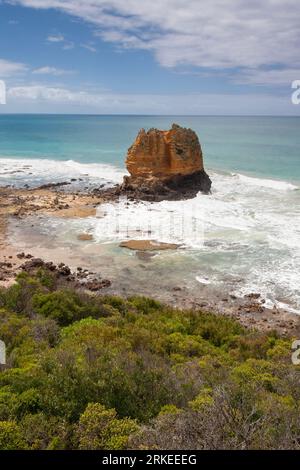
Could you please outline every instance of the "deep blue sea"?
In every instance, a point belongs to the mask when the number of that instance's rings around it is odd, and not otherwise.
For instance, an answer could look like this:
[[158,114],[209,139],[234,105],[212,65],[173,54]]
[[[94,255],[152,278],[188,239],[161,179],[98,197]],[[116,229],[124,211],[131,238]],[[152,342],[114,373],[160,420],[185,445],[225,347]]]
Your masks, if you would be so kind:
[[[212,286],[239,295],[260,291],[269,305],[284,306],[300,313],[300,117],[222,117],[144,116],[96,116],[0,115],[0,185],[36,186],[42,183],[78,179],[86,186],[122,181],[126,153],[140,128],[168,129],[174,122],[197,131],[202,146],[206,168],[212,179],[212,194],[208,196],[200,195],[191,201],[164,202],[153,204],[142,203],[128,206],[121,201],[117,207],[112,204],[101,208],[101,216],[82,220],[36,221],[34,245],[46,249],[51,225],[56,248],[70,246],[72,254],[81,255],[97,266],[97,253],[104,244],[115,247],[117,242],[126,238],[146,237],[151,227],[151,237],[160,241],[171,241],[181,243],[184,248],[173,253],[162,253],[151,260],[151,283],[137,260],[130,279],[126,265],[135,261],[129,253],[112,248],[105,268],[107,276],[120,276],[122,265],[127,278],[142,289],[141,281],[153,291],[162,287],[162,279],[176,283],[184,281],[189,288],[199,290]],[[77,242],[76,233],[89,230],[95,241],[84,247]],[[24,224],[19,231],[19,243],[25,230]],[[31,249],[29,236],[24,249]],[[156,272],[159,283],[154,286]],[[41,238],[36,239],[39,229]]]
[[141,127],[167,129],[175,122],[183,126],[192,128],[197,132],[203,148],[206,166],[213,169],[240,172],[251,175],[290,181],[300,181],[300,117],[233,117],[129,116],[15,115],[0,115],[0,157],[43,158],[62,161],[71,160],[82,163],[107,163],[123,167],[126,152]]

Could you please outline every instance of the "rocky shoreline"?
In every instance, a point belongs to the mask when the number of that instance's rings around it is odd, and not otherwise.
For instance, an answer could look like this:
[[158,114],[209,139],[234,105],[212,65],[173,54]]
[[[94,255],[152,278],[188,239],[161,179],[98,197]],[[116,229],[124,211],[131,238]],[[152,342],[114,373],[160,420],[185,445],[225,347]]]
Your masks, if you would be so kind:
[[126,176],[122,185],[116,188],[116,192],[118,196],[124,195],[133,200],[141,200],[155,202],[159,202],[165,200],[175,201],[177,200],[192,199],[201,191],[206,194],[209,194],[211,186],[211,180],[205,171],[202,170],[188,175],[178,175],[163,179],[151,178],[146,179],[142,177],[131,178]]
[[[32,250],[30,253],[20,253],[7,236],[7,225],[9,218],[25,220],[27,216],[46,214],[51,217],[78,218],[86,217],[96,213],[97,207],[108,200],[102,195],[83,193],[65,193],[60,189],[51,187],[46,189],[27,189],[17,190],[13,188],[0,188],[0,286],[7,287],[13,283],[16,275],[22,271],[33,272],[40,267],[48,269],[56,275],[62,283],[78,289],[84,289],[95,295],[106,293],[125,296],[134,294],[148,295],[148,292],[136,292],[134,286],[124,292],[124,287],[117,279],[113,281],[102,277],[92,271],[82,262],[82,266],[70,267],[66,265],[67,261],[62,259],[61,263],[55,264],[49,260],[45,261]],[[297,336],[300,331],[299,317],[295,314],[276,308],[270,309],[266,308],[264,298],[258,293],[253,293],[242,298],[229,295],[204,297],[200,295],[195,298],[185,285],[170,285],[168,298],[162,300],[179,308],[196,308],[207,311],[213,311],[219,314],[233,317],[245,326],[266,331],[277,330],[280,334]],[[151,262],[152,256],[161,249],[179,249],[175,246],[154,246],[148,241],[149,246],[145,246],[146,240],[127,247],[137,254],[141,262]],[[89,233],[81,237],[81,243],[88,243],[90,239]],[[162,301],[159,293],[153,292],[152,296]],[[150,247],[150,251],[146,249]]]
[[[53,253],[60,252],[54,261],[48,253],[37,247],[31,249],[30,253],[21,252],[11,241],[7,231],[9,220],[16,220],[20,221],[32,218],[32,233],[40,217],[74,219],[96,217],[98,207],[105,202],[118,203],[119,199],[127,198],[127,205],[141,201],[183,200],[193,198],[200,191],[206,194],[210,193],[211,181],[204,168],[201,145],[194,131],[173,124],[172,128],[167,131],[151,129],[147,132],[142,129],[128,151],[126,163],[130,176],[125,176],[122,184],[108,189],[102,186],[95,189],[75,190],[72,184],[74,180],[44,185],[34,189],[27,187],[20,189],[9,187],[0,188],[0,287],[7,287],[13,283],[17,274],[24,271],[30,274],[41,268],[48,270],[56,277],[59,282],[94,294],[103,293],[126,296],[139,294],[154,297],[175,307],[187,309],[191,308],[209,311],[233,317],[245,326],[258,328],[264,331],[278,330],[283,335],[291,334],[297,336],[300,316],[282,309],[267,308],[266,301],[259,293],[254,292],[241,298],[234,296],[229,292],[217,292],[202,287],[192,290],[185,283],[167,279],[159,279],[157,286],[153,281],[153,271],[145,269],[157,254],[164,251],[179,250],[181,246],[174,243],[163,243],[159,240],[146,240],[132,239],[116,242],[116,246],[131,252],[139,261],[140,274],[144,276],[144,282],[134,282],[134,274],[127,266],[122,270],[127,271],[122,280],[120,275],[113,279],[101,278],[101,261],[97,274],[92,270],[85,258],[80,259],[73,251],[70,259],[61,247],[55,246]],[[88,232],[77,233],[76,240],[83,245],[94,242],[93,235]],[[80,266],[74,264],[79,258]],[[121,263],[118,257],[117,264]]]

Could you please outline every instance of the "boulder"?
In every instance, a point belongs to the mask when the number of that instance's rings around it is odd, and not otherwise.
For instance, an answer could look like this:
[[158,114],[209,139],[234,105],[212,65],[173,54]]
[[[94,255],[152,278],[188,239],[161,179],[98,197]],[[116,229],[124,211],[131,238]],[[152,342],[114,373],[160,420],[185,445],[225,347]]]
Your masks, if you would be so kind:
[[177,199],[185,199],[195,197],[198,192],[210,193],[211,181],[204,169],[202,150],[197,134],[193,130],[180,127],[179,125],[173,124],[172,128],[167,131],[152,129],[146,132],[143,128],[139,133],[133,145],[129,148],[126,161],[126,165],[130,176],[125,176],[121,192],[138,199],[150,200]]

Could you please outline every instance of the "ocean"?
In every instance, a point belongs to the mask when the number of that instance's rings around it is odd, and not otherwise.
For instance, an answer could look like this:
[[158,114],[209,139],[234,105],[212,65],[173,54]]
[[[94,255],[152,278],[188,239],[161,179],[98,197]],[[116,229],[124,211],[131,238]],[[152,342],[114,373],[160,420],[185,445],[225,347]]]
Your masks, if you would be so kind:
[[[122,276],[132,282],[144,293],[149,282],[149,269],[153,280],[156,276],[161,289],[169,282],[183,283],[192,291],[204,289],[208,286],[239,296],[254,292],[261,292],[268,305],[283,307],[299,313],[300,307],[300,118],[284,117],[109,116],[0,115],[0,185],[31,186],[75,179],[73,185],[87,188],[121,181],[125,171],[124,162],[127,150],[141,127],[168,129],[174,122],[197,131],[203,150],[205,166],[212,180],[212,194],[208,196],[200,195],[189,201],[133,204],[129,206],[123,201],[101,207],[97,217],[72,221],[39,219],[35,244],[42,247],[49,245],[46,236],[51,225],[52,241],[56,247],[69,247],[72,252],[81,253],[95,267],[102,267],[100,258],[95,260],[95,252],[111,259],[102,269],[109,276]],[[176,242],[182,246],[177,252],[162,253],[152,259],[146,272],[134,255],[117,247],[120,240],[139,237]],[[93,234],[94,240],[89,247],[79,245],[74,234],[84,230]],[[17,244],[26,238],[26,224],[11,234]],[[29,234],[24,248],[30,249]]]

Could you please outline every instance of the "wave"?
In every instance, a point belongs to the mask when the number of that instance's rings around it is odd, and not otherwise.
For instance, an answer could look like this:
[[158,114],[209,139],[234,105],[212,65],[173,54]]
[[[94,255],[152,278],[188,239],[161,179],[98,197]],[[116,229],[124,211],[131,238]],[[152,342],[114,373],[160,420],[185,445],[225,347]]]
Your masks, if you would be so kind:
[[47,159],[13,158],[0,158],[0,182],[3,184],[12,184],[18,186],[26,184],[34,186],[50,182],[56,182],[67,179],[83,178],[96,181],[103,183],[108,182],[116,184],[121,182],[125,171],[121,168],[109,164],[99,163],[80,163],[72,160],[60,161]]
[[[100,242],[142,238],[181,244],[182,248],[173,253],[175,257],[182,257],[182,271],[188,269],[191,276],[193,271],[187,267],[192,263],[196,272],[194,277],[201,284],[208,284],[221,287],[230,284],[233,291],[239,290],[242,286],[253,292],[260,291],[265,298],[274,298],[273,304],[278,304],[278,299],[283,298],[291,299],[283,306],[298,312],[300,304],[300,295],[298,285],[300,269],[300,252],[299,237],[300,231],[299,192],[289,191],[297,187],[285,182],[267,181],[236,174],[237,184],[233,181],[231,175],[212,173],[213,191],[209,196],[200,194],[192,200],[129,204],[125,201],[101,207],[102,217],[95,221],[95,240]],[[229,273],[238,280],[237,285],[228,277]]]
[[236,177],[240,182],[248,184],[248,185],[257,186],[264,188],[272,189],[277,190],[283,191],[292,190],[297,190],[300,188],[299,187],[291,183],[285,181],[279,180],[267,179],[247,176],[242,174],[236,173],[231,173],[231,176]]
[[[244,285],[253,291],[260,290],[266,299],[291,299],[291,309],[300,306],[299,278],[300,268],[300,192],[295,190],[300,188],[288,182],[256,178],[237,173],[235,174],[214,171],[210,173],[213,183],[212,195],[206,196],[200,194],[192,200],[180,201],[164,201],[157,203],[148,203],[128,204],[126,200],[122,200],[117,204],[104,204],[98,208],[98,217],[90,218],[88,229],[92,232],[96,243],[116,242],[132,238],[155,239],[162,242],[178,243],[185,249],[163,254],[158,259],[179,259],[180,272],[186,277],[198,275],[196,280],[202,284],[228,284],[228,272],[242,283],[231,287],[234,291]],[[120,183],[126,170],[109,164],[99,163],[80,163],[73,160],[59,161],[46,159],[10,158],[0,158],[0,184],[14,184],[21,187],[27,184],[34,187],[47,182],[69,181],[73,178],[82,181],[83,186],[92,183],[96,187],[102,184]],[[82,231],[86,229],[87,220],[76,221]],[[189,268],[193,262],[194,272]]]
[[114,166],[110,164],[98,163],[91,163],[85,164],[77,162],[72,160],[69,160],[63,163],[67,166],[81,174],[88,174],[89,176],[96,177],[104,178],[111,181],[115,183],[119,183],[122,181],[124,174],[128,174],[126,170],[119,167]]
[[271,310],[276,309],[284,310],[284,311],[298,315],[300,315],[300,306],[296,307],[291,305],[291,303],[280,301],[273,297],[275,296],[269,297],[269,293],[263,288],[263,285],[258,286],[257,284],[253,283],[252,285],[248,285],[246,288],[235,291],[234,293],[238,298],[242,299],[246,295],[248,295],[254,292],[257,292],[261,294],[261,297],[264,301],[262,305],[266,308]]
[[[62,161],[45,158],[34,159],[25,157],[0,157],[0,178],[9,177],[13,180],[16,175],[23,173],[23,176],[30,174],[32,181],[35,177],[39,178],[46,177],[56,178],[63,177],[70,175],[73,177],[77,175],[86,176],[93,178],[99,178],[108,180],[114,183],[121,183],[124,174],[128,174],[126,169],[106,163],[81,163],[71,159]],[[226,180],[228,177],[235,178],[238,182],[246,185],[275,190],[285,191],[292,190],[299,190],[299,187],[289,182],[285,181],[253,177],[238,173],[232,173],[224,171],[213,170],[209,172],[212,178],[222,179]]]

